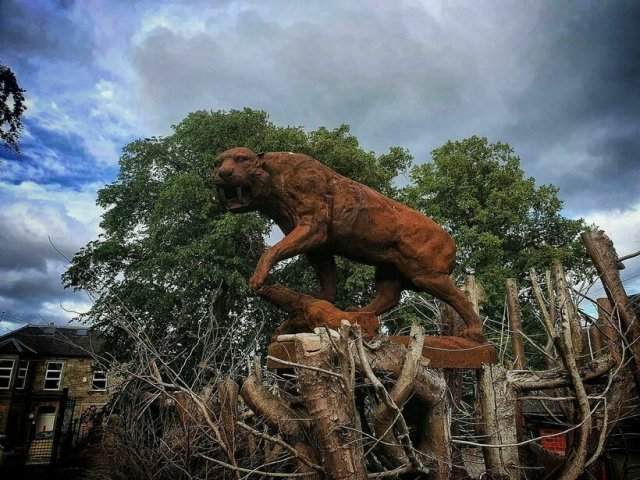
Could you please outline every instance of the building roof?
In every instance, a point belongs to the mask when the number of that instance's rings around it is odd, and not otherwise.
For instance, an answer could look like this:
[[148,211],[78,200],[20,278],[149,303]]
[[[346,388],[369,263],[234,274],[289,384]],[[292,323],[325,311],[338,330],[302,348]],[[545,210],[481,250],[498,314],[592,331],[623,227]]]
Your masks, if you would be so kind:
[[102,352],[104,342],[95,331],[87,328],[67,327],[62,327],[50,325],[28,325],[21,328],[0,336],[0,354],[16,354],[30,356],[63,357],[90,357],[94,354]]

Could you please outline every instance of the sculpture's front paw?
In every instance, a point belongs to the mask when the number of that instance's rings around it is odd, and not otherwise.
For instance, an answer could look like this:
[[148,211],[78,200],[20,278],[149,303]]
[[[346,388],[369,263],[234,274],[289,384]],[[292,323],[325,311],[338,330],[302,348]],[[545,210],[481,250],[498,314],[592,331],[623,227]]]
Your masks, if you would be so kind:
[[261,274],[257,272],[250,278],[249,283],[249,285],[251,289],[255,291],[261,288],[266,278],[266,274]]

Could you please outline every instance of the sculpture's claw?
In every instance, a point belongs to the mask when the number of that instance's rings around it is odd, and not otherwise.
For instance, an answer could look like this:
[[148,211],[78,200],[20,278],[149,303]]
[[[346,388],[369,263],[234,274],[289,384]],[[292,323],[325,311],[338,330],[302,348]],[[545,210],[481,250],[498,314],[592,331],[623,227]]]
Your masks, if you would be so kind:
[[249,283],[250,288],[255,291],[261,288],[265,280],[266,276],[262,275],[258,275],[257,273],[250,278]]

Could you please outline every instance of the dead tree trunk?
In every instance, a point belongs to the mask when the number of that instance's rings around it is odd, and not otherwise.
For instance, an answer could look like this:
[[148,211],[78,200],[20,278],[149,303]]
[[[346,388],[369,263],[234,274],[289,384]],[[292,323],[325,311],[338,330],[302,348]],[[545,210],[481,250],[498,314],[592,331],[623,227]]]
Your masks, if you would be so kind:
[[[479,403],[482,416],[482,426],[486,444],[483,448],[485,466],[492,478],[499,478],[520,479],[518,447],[513,444],[518,444],[517,423],[517,399],[511,386],[506,380],[506,370],[500,365],[483,365],[478,376]],[[481,290],[473,276],[468,276],[465,285],[465,290],[475,310],[479,313],[479,305],[481,301]]]
[[[618,272],[618,258],[612,242],[603,231],[590,231],[583,233],[581,237],[586,249],[596,268],[603,284],[608,298],[612,305],[614,310],[619,315],[634,362],[632,368],[636,384],[640,389],[640,325],[623,285]],[[611,315],[613,321],[613,311]]]
[[[541,315],[544,328],[547,335],[547,341],[544,348],[545,356],[545,363],[549,369],[556,368],[558,364],[555,352],[554,341],[555,329],[554,325],[555,321],[555,308],[547,308],[537,275],[533,267],[529,273],[533,292]],[[550,279],[550,272],[546,271],[549,303],[552,307],[555,303],[555,296]]]
[[289,406],[282,400],[265,389],[262,384],[259,367],[258,365],[246,379],[240,392],[243,399],[253,412],[261,416],[268,425],[282,434],[288,443],[293,446],[293,454],[298,460],[297,472],[310,474],[304,478],[318,480],[322,478],[319,472],[324,470],[315,463],[314,452],[306,440],[308,430],[310,426],[310,420]]
[[617,326],[613,323],[612,312],[613,309],[611,303],[608,298],[597,298],[598,312],[598,322],[605,340],[606,346],[611,356],[618,362],[620,362],[622,353],[621,351],[620,338]]
[[507,371],[500,365],[488,365],[483,367],[478,384],[485,440],[483,450],[486,468],[492,479],[520,479],[520,465],[517,428],[517,398],[511,385],[507,380]]
[[318,442],[326,474],[331,480],[365,480],[367,476],[364,460],[361,437],[355,420],[358,415],[347,391],[352,387],[343,383],[343,377],[349,373],[336,374],[332,368],[335,352],[327,335],[320,335],[321,341],[319,345],[315,341],[306,343],[301,335],[296,342],[296,358],[300,366],[296,368],[298,382],[303,400],[312,422],[312,430]]
[[522,319],[520,307],[518,300],[518,289],[515,279],[510,278],[506,280],[507,304],[507,308],[508,316],[512,332],[511,341],[514,358],[514,368],[520,370],[525,369],[525,356],[524,345],[521,333],[522,323]]
[[[517,370],[524,370],[526,367],[526,362],[522,329],[522,314],[518,297],[518,287],[515,279],[510,278],[506,280],[507,306],[507,311],[512,332],[511,337],[511,341],[514,358],[514,364],[513,368]],[[524,438],[525,425],[522,404],[516,397],[516,427],[518,442]],[[525,446],[519,446],[519,457],[522,462],[527,458],[527,450]]]
[[[576,342],[573,342],[571,325],[578,322],[576,311],[569,293],[561,263],[557,262],[553,266],[553,274],[560,313],[560,321],[558,325],[558,334],[556,338],[556,346],[560,353],[563,362],[569,374],[580,412],[579,419],[578,437],[564,466],[558,478],[562,480],[574,480],[583,472],[587,456],[587,446],[592,427],[592,417],[588,397],[576,363],[574,348]],[[576,316],[572,320],[571,316]]]
[[[461,371],[457,369],[449,369],[444,371],[444,375],[450,394],[450,400],[449,415],[455,417],[455,413],[462,410],[461,405],[463,389],[463,375]],[[459,336],[462,332],[465,325],[463,320],[452,307],[445,303],[440,303],[440,319],[442,335],[453,336]],[[471,478],[465,467],[461,448],[457,445],[452,445],[451,450],[452,466],[450,474],[451,478],[457,480],[468,480]],[[451,423],[450,435],[460,435],[461,431],[459,423],[454,420]],[[424,451],[430,445],[437,446],[440,440],[438,439],[420,449]]]

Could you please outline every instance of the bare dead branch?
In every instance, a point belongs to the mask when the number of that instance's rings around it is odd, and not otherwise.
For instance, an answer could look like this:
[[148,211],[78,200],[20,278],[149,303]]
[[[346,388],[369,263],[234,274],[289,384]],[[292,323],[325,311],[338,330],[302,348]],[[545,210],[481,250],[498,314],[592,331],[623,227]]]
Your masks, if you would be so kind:
[[264,439],[281,446],[291,453],[293,457],[298,459],[310,467],[320,472],[324,472],[323,467],[314,463],[290,444],[278,438],[256,430],[245,423],[239,421],[235,423],[240,427],[253,435]]
[[553,265],[553,278],[559,304],[560,315],[559,332],[556,342],[556,346],[561,356],[563,363],[567,369],[578,403],[581,421],[577,440],[558,478],[562,480],[575,480],[584,470],[587,453],[587,446],[592,426],[591,411],[587,394],[575,360],[575,349],[576,345],[575,338],[572,342],[572,325],[578,323],[577,314],[573,305],[566,283],[565,275],[561,264],[557,260]]
[[226,468],[237,472],[261,475],[268,477],[283,478],[290,478],[307,477],[312,475],[316,475],[316,472],[286,473],[282,473],[262,471],[257,469],[251,469],[235,466],[217,459],[198,453],[197,456]]
[[[361,334],[356,326],[356,342],[357,350],[360,360],[360,365],[364,372],[366,377],[374,388],[381,402],[385,404],[389,412],[392,412],[393,418],[385,430],[375,433],[381,439],[385,437],[397,421],[399,434],[398,440],[403,445],[404,455],[397,451],[393,453],[396,459],[405,458],[411,462],[415,467],[417,471],[425,471],[425,468],[420,459],[415,455],[409,434],[407,425],[401,410],[384,386],[374,373],[372,369],[366,354]],[[423,344],[423,333],[418,334],[422,342],[420,345],[420,352]],[[415,373],[415,366],[407,368],[411,368],[410,373]],[[387,424],[381,418],[379,425]],[[404,385],[400,393],[404,393]],[[415,343],[415,337],[412,341]],[[408,463],[406,461],[399,463]],[[374,448],[370,447],[369,451]],[[389,441],[388,437],[385,441]]]
[[300,415],[280,399],[269,392],[264,387],[253,370],[247,377],[241,388],[240,394],[249,407],[255,412],[263,417],[268,424],[288,437],[298,439],[303,437],[304,433],[304,429],[310,425],[308,418],[300,418]]
[[[513,387],[520,391],[543,390],[565,387],[571,385],[571,379],[567,371],[561,367],[555,369],[540,371],[511,371],[507,372],[507,381],[513,385]],[[599,377],[609,372],[616,362],[609,354],[595,359],[591,362],[579,368],[579,374],[583,381],[588,381]]]
[[633,258],[640,255],[640,249],[639,251],[620,257],[617,258],[618,262],[622,262],[629,259]]

